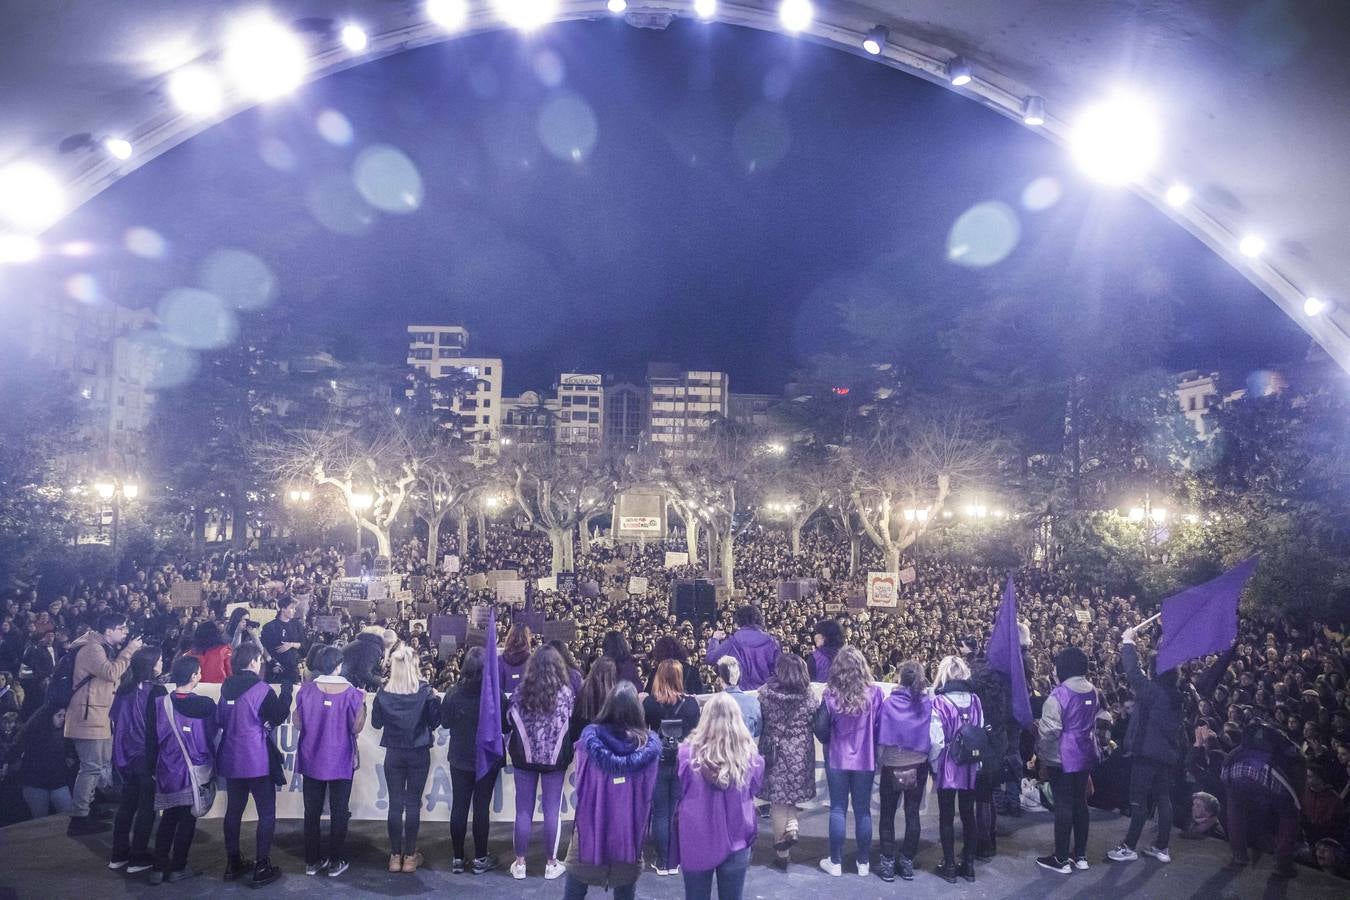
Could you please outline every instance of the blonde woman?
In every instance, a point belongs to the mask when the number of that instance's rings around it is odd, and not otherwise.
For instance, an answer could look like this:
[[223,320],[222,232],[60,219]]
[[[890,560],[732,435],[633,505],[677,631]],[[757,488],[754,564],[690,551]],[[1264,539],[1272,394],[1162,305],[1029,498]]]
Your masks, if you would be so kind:
[[702,709],[700,722],[676,753],[680,795],[677,822],[678,839],[673,844],[673,864],[682,868],[686,900],[711,898],[715,878],[719,900],[740,900],[758,826],[754,798],[763,781],[764,763],[734,699],[724,692],[714,695]]
[[[975,785],[980,763],[960,760],[957,733],[965,726],[984,727],[982,706],[969,680],[971,675],[969,667],[961,657],[948,655],[939,663],[934,684],[935,697],[930,715],[943,732],[942,744],[935,742],[930,747],[929,758],[939,802],[939,831],[944,860],[936,873],[950,883],[955,883],[958,876],[969,882],[975,882],[974,862],[977,836],[974,805]],[[958,807],[962,825],[963,844],[962,863],[957,868],[954,855],[954,822]]]
[[848,806],[852,803],[854,814],[857,874],[864,877],[870,875],[870,855],[872,840],[872,821],[870,805],[876,767],[876,735],[882,692],[873,683],[873,674],[863,655],[856,647],[845,645],[836,654],[814,723],[815,736],[826,746],[826,773],[830,796],[829,839],[830,857],[820,861],[820,868],[835,878],[842,874],[842,855],[845,841]]
[[411,646],[399,643],[391,653],[389,677],[374,699],[372,717],[373,728],[382,729],[381,745],[385,750],[385,770],[389,799],[387,824],[391,850],[389,872],[413,873],[424,859],[417,849],[422,797],[430,767],[430,749],[439,716],[439,699],[429,686],[421,681],[417,655]]

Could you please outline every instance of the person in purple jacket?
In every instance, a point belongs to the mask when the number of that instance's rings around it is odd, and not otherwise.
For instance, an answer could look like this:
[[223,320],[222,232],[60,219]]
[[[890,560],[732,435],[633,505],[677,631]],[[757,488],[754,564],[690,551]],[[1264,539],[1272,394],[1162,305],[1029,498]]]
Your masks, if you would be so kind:
[[1087,795],[1088,781],[1100,758],[1094,723],[1100,707],[1097,691],[1087,678],[1088,658],[1080,648],[1067,647],[1055,657],[1056,675],[1060,682],[1043,704],[1036,752],[1052,785],[1055,802],[1054,854],[1036,859],[1038,866],[1063,874],[1089,868],[1086,854],[1089,826]]
[[201,674],[198,659],[181,655],[173,664],[171,672],[174,689],[171,695],[161,685],[153,688],[147,701],[145,720],[147,762],[155,778],[155,809],[163,811],[155,839],[155,868],[150,877],[150,883],[177,882],[201,874],[187,865],[189,850],[197,827],[192,808],[195,792],[191,779],[190,766],[213,764],[217,732],[215,701],[193,693],[200,681]]
[[[932,717],[942,729],[943,743],[934,742],[929,751],[929,764],[933,772],[939,807],[939,833],[944,859],[936,874],[952,884],[960,877],[969,882],[975,882],[974,860],[978,838],[975,817],[974,798],[979,762],[960,763],[954,758],[953,741],[961,727],[968,724],[983,728],[984,722],[982,706],[970,680],[970,668],[960,656],[948,655],[939,664],[934,684],[936,696],[932,706]],[[957,867],[954,854],[955,818],[959,808],[963,838],[962,863]]]
[[[878,874],[883,881],[892,882],[897,874],[904,880],[913,880],[913,861],[920,839],[920,807],[927,788],[929,773],[928,759],[933,746],[943,744],[941,725],[931,716],[933,699],[926,691],[926,680],[922,664],[910,659],[899,666],[899,684],[883,702],[880,709],[878,735],[880,774],[880,831],[881,845]],[[895,836],[895,815],[903,800],[905,830],[902,847],[897,848]]]
[[677,768],[680,795],[676,824],[678,839],[672,844],[673,864],[681,868],[687,900],[710,900],[715,878],[719,900],[740,900],[758,827],[754,797],[761,787],[765,764],[734,700],[725,693],[714,694],[703,708],[698,726],[677,751]]
[[636,883],[642,871],[642,847],[646,840],[662,743],[655,732],[648,730],[633,684],[621,680],[612,687],[594,723],[585,727],[575,745],[575,819],[572,841],[565,861],[566,877],[563,900],[582,900],[590,886],[612,888],[615,900],[634,900]]
[[874,685],[872,673],[862,652],[847,644],[836,655],[814,724],[815,735],[826,747],[826,775],[830,796],[829,841],[830,857],[820,861],[820,867],[829,875],[839,877],[842,873],[842,856],[846,833],[848,807],[851,801],[854,811],[857,874],[865,877],[870,874],[870,855],[872,840],[871,798],[876,768],[876,736],[882,697],[880,689]]
[[149,851],[149,840],[155,821],[153,772],[147,767],[145,716],[149,697],[162,670],[162,650],[152,646],[136,651],[115,695],[110,711],[113,738],[112,765],[122,781],[122,797],[114,820],[109,868],[135,874],[151,868],[154,863]]
[[[341,875],[350,866],[344,855],[353,775],[358,762],[356,737],[364,726],[366,717],[364,692],[352,685],[338,673],[343,661],[343,650],[334,646],[323,646],[312,655],[316,677],[303,685],[298,693],[292,718],[299,735],[296,771],[303,776],[304,832],[306,875],[317,875],[325,869],[330,877]],[[329,854],[323,857],[321,849],[321,822],[326,797],[330,812]]]
[[763,631],[763,621],[759,608],[748,604],[738,608],[733,616],[738,629],[729,637],[719,629],[709,639],[705,660],[708,665],[715,665],[722,656],[731,656],[737,660],[741,670],[740,688],[747,691],[756,690],[772,677],[780,646],[777,640]]
[[508,632],[502,651],[498,657],[498,666],[501,690],[509,696],[515,693],[524,675],[526,666],[531,654],[532,632],[528,624],[517,622],[512,625]]
[[836,620],[826,619],[817,622],[812,636],[816,648],[807,660],[812,682],[824,684],[828,682],[831,665],[840,648],[844,645],[844,636],[842,628]]

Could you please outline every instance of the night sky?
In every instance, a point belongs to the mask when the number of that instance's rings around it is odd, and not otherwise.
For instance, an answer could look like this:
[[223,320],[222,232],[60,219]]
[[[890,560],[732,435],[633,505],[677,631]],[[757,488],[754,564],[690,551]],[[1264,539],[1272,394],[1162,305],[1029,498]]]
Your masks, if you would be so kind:
[[[198,285],[211,252],[241,248],[263,260],[278,280],[268,318],[287,324],[299,349],[326,346],[349,358],[401,362],[409,322],[464,323],[472,333],[472,352],[505,357],[508,392],[548,387],[559,371],[597,371],[639,378],[648,359],[728,370],[733,390],[775,390],[818,349],[847,349],[836,327],[836,303],[857,292],[915,311],[915,321],[950,323],[963,311],[1013,292],[1029,304],[1126,303],[1163,294],[1178,304],[1166,363],[1174,368],[1249,369],[1302,354],[1304,335],[1254,288],[1168,219],[1135,198],[1083,182],[1056,146],[958,96],[859,57],[777,35],[679,20],[665,32],[642,31],[611,21],[549,27],[529,38],[501,32],[442,44],[357,67],[209,130],[122,180],[60,225],[53,239],[93,241],[98,251],[88,258],[43,263],[21,279],[36,293],[67,290],[78,273],[77,291],[134,306],[156,306],[172,288]],[[989,252],[992,265],[968,266],[949,260],[949,231],[964,211],[991,201],[1003,204],[1003,226],[965,243],[964,260]],[[161,255],[142,231],[129,253],[125,233],[135,226],[163,236]],[[407,156],[416,180],[401,173],[381,144]],[[1006,255],[990,246],[1012,226],[1021,230]]]

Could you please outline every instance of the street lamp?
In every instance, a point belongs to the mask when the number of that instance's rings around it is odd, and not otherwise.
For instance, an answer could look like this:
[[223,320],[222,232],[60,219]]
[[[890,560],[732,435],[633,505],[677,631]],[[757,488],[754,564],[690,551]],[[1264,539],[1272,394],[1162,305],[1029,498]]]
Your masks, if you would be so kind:
[[95,483],[95,488],[101,499],[112,501],[112,524],[111,547],[112,554],[115,561],[119,549],[121,506],[122,499],[135,500],[139,495],[139,487],[137,483],[128,481],[118,478],[112,480]]
[[[374,499],[372,495],[368,493],[359,492],[351,494],[349,502],[352,509],[357,512],[368,510],[373,505]],[[356,531],[357,535],[356,548],[358,556],[361,554],[362,534],[362,525],[360,515],[356,515],[357,521]]]

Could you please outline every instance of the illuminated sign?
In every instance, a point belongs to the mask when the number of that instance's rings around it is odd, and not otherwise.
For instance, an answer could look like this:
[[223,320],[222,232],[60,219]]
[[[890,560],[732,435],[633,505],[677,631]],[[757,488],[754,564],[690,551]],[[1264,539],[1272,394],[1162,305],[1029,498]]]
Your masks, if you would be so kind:
[[602,376],[597,374],[563,373],[560,378],[561,385],[592,385],[599,386],[602,382]]

